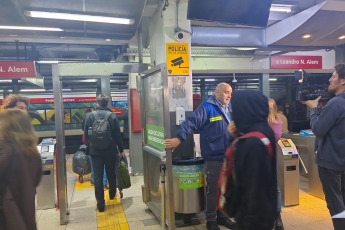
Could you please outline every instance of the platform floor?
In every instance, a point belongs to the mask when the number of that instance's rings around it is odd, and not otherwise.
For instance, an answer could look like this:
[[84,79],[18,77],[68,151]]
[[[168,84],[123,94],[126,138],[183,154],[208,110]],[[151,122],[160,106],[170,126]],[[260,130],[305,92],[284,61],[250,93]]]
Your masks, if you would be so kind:
[[[131,179],[132,184],[131,188],[124,190],[124,195],[123,199],[119,199],[118,194],[115,200],[109,200],[107,191],[105,191],[106,209],[104,213],[99,213],[96,209],[96,203],[94,193],[94,189],[89,180],[89,177],[85,177],[85,182],[81,184],[77,181],[77,176],[71,170],[71,156],[67,161],[68,200],[70,213],[67,225],[60,225],[60,212],[55,209],[37,210],[36,215],[38,226],[38,230],[60,230],[64,229],[69,230],[128,230],[155,230],[162,229],[158,221],[153,214],[142,201],[141,193],[141,186],[143,183],[143,176],[132,176]],[[300,205],[291,207],[283,207],[282,212],[282,216],[285,230],[329,230],[333,229],[331,218],[324,200],[312,196],[300,189]],[[206,229],[204,214],[200,212],[198,215],[201,220],[201,224],[192,226],[177,228],[183,230],[202,230]],[[227,228],[220,226],[222,230]]]

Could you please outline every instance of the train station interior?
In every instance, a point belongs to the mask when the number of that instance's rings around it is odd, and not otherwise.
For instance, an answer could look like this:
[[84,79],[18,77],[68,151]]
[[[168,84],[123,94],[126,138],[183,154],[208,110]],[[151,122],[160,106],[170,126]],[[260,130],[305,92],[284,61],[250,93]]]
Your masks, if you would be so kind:
[[[336,63],[345,63],[345,0],[339,0],[211,0],[78,0],[0,0],[0,107],[7,95],[20,94],[30,99],[28,110],[34,128],[38,136],[44,172],[36,196],[36,220],[38,230],[55,229],[79,230],[144,229],[165,229],[202,230],[206,228],[203,200],[193,193],[193,199],[201,202],[195,205],[190,197],[177,188],[176,166],[173,162],[186,157],[196,159],[200,154],[198,136],[192,135],[173,153],[163,145],[164,139],[175,137],[180,124],[203,102],[213,94],[217,85],[222,82],[229,83],[234,91],[245,89],[259,90],[268,97],[274,99],[279,107],[288,112],[288,132],[281,137],[291,141],[291,145],[277,147],[282,157],[289,147],[296,151],[296,158],[289,161],[293,165],[288,172],[278,165],[280,186],[283,195],[282,218],[285,230],[329,230],[333,227],[314,159],[315,135],[307,135],[310,129],[310,110],[300,102],[311,96],[318,95],[327,98],[327,88]],[[97,212],[95,196],[90,174],[80,176],[72,171],[73,157],[82,144],[82,124],[87,114],[95,109],[98,94],[105,94],[111,98],[110,110],[118,116],[122,116],[128,108],[129,144],[125,151],[132,187],[123,190],[123,199],[117,194],[114,200],[109,199],[108,190],[105,190],[106,212]],[[44,153],[52,161],[43,160],[43,150],[44,145],[52,145]],[[277,157],[282,165],[289,160]],[[124,132],[124,122],[120,120],[121,132]],[[203,186],[199,183],[198,192],[203,190]]]

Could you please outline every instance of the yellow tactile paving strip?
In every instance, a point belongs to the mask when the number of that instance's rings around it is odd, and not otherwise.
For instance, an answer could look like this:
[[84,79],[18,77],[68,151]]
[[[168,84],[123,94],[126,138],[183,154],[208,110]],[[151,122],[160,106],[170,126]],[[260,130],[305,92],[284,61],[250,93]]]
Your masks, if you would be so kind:
[[[125,214],[123,210],[119,196],[117,194],[114,200],[110,200],[108,190],[104,191],[104,197],[106,205],[105,212],[98,212],[97,210],[97,229],[100,230],[129,230],[129,228]],[[93,187],[90,180],[81,183],[78,181],[78,177],[77,175],[74,190],[78,190],[87,189],[93,188]]]
[[97,210],[97,229],[100,230],[129,230],[129,228],[126,217],[123,210],[119,196],[117,194],[114,200],[110,200],[109,197],[107,190],[105,193],[105,204],[106,202],[105,212],[98,212]]

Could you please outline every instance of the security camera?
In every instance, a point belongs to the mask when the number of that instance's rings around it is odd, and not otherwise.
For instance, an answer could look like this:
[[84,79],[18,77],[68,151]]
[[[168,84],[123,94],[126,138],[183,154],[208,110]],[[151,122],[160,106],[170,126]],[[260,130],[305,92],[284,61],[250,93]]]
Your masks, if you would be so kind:
[[177,41],[182,40],[184,38],[184,34],[181,32],[177,32],[176,34],[175,32],[175,37]]

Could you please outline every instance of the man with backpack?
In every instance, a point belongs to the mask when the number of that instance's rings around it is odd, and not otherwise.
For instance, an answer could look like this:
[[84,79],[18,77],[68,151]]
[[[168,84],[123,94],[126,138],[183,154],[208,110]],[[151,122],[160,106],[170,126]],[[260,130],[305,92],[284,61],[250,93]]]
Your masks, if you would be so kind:
[[101,93],[96,99],[97,107],[95,111],[91,113],[89,113],[85,120],[84,135],[88,143],[89,153],[91,155],[94,174],[95,195],[97,202],[97,208],[99,212],[104,212],[105,208],[104,192],[102,178],[103,180],[103,169],[105,168],[109,184],[109,198],[114,199],[116,192],[116,165],[119,161],[119,155],[124,156],[123,147],[120,129],[117,117],[108,109],[109,97]]

